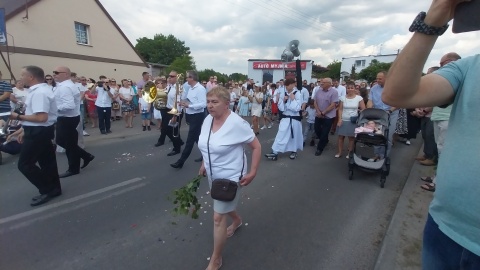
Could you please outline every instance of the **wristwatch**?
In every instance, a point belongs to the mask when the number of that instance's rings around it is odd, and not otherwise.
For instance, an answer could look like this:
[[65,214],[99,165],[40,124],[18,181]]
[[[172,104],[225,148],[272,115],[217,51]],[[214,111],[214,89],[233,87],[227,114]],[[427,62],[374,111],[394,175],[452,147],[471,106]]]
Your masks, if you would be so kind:
[[448,28],[450,24],[447,24],[441,27],[436,27],[425,24],[424,20],[426,16],[426,12],[420,12],[412,23],[408,30],[411,32],[415,32],[424,34],[429,35],[441,36]]

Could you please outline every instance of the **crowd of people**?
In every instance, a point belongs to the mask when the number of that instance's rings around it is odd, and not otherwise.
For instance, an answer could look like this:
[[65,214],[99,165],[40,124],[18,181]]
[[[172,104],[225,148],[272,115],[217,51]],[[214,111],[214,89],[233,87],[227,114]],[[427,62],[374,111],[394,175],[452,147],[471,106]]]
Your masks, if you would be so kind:
[[[389,114],[388,148],[374,147],[374,157],[368,162],[376,162],[388,157],[395,141],[399,140],[408,145],[421,129],[424,142],[424,155],[416,158],[424,166],[438,165],[437,175],[421,177],[427,183],[421,187],[429,191],[435,191],[424,233],[422,257],[424,269],[480,269],[480,224],[478,192],[478,162],[479,108],[474,101],[480,99],[480,92],[475,90],[479,82],[480,55],[462,59],[457,53],[447,53],[440,61],[440,67],[433,67],[422,77],[422,68],[439,35],[423,34],[424,28],[418,28],[389,71],[378,72],[375,82],[340,82],[327,78],[320,78],[315,85],[304,81],[301,88],[293,78],[260,84],[250,80],[217,85],[213,75],[208,82],[200,82],[196,71],[187,71],[185,81],[180,81],[177,72],[171,71],[168,76],[152,79],[146,71],[138,83],[124,78],[119,86],[115,80],[101,76],[98,81],[77,76],[66,67],[56,67],[52,75],[45,75],[41,68],[34,66],[24,67],[14,88],[0,80],[0,125],[12,128],[1,149],[16,142],[8,151],[19,152],[18,169],[38,190],[39,194],[33,197],[30,204],[37,207],[62,194],[60,178],[80,173],[96,157],[82,149],[79,140],[84,134],[84,107],[93,128],[97,126],[104,135],[111,133],[111,121],[119,121],[122,113],[126,128],[133,128],[133,116],[141,114],[143,131],[151,130],[151,125],[158,125],[160,136],[155,146],[161,147],[168,136],[174,146],[169,156],[181,154],[180,158],[169,166],[181,170],[196,142],[201,153],[199,174],[207,176],[211,189],[219,179],[232,181],[239,187],[231,200],[214,200],[214,246],[208,269],[219,269],[222,265],[222,252],[226,242],[242,224],[242,218],[236,210],[242,189],[253,181],[257,173],[261,157],[260,130],[271,127],[278,122],[278,129],[271,153],[264,155],[271,160],[278,160],[279,154],[288,152],[290,159],[294,160],[307,143],[316,147],[315,156],[322,155],[331,134],[338,134],[336,159],[342,157],[345,137],[349,140],[346,158],[350,157],[356,132],[378,132],[375,123],[369,122],[358,128],[355,120],[365,108],[381,109]],[[451,5],[440,5],[442,1],[433,2],[428,22],[441,26],[447,23],[451,15]],[[68,171],[62,174],[58,173],[54,144],[65,149],[68,162]],[[144,93],[163,93],[166,97],[164,104],[154,109]],[[183,117],[189,126],[186,142],[182,140],[179,131]],[[244,145],[251,147],[251,167],[247,167]],[[474,138],[466,143],[461,140],[462,136]]]

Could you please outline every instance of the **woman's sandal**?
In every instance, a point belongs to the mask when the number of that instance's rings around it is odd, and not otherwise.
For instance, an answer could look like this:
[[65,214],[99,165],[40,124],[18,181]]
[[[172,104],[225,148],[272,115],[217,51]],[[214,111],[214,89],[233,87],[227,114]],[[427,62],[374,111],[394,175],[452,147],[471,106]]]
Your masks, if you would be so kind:
[[[235,228],[233,230],[229,235],[227,231],[227,238],[229,238],[233,236],[235,234],[236,230],[240,228],[243,224],[243,222],[239,222],[241,223]],[[233,226],[233,225],[234,224],[230,225]],[[228,231],[228,228],[227,229]]]
[[[221,268],[222,266],[222,260],[221,258],[217,268],[214,270],[217,270]],[[205,269],[208,270],[208,267]]]
[[427,191],[434,192],[435,190],[435,184],[433,183],[427,183],[423,185],[422,184],[421,188]]
[[424,181],[428,183],[433,183],[433,179],[435,178],[428,176],[423,176],[425,177],[420,177],[420,180]]

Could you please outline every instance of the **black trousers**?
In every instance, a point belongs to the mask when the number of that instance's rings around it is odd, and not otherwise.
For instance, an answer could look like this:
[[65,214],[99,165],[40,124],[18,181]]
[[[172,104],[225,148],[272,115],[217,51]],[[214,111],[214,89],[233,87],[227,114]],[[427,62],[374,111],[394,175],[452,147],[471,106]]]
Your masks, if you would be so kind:
[[323,151],[325,147],[328,143],[329,142],[329,138],[328,138],[330,130],[334,120],[334,118],[320,118],[316,117],[315,120],[314,126],[315,132],[318,138],[319,138],[319,142],[317,146],[317,150]]
[[422,137],[424,141],[424,149],[423,149],[425,157],[432,160],[437,160],[438,156],[438,151],[436,141],[435,143],[434,130],[433,123],[430,119],[430,117],[425,117],[421,118],[421,129]]
[[56,143],[60,146],[66,150],[66,154],[68,161],[68,171],[75,173],[78,173],[80,170],[80,159],[88,159],[90,156],[90,154],[78,146],[78,133],[76,129],[78,125],[80,120],[80,115],[75,117],[58,117],[56,127]]
[[47,194],[54,191],[61,191],[61,187],[56,160],[55,149],[52,143],[55,129],[53,125],[52,126],[46,127],[23,126],[24,130],[24,138],[18,162],[18,168],[23,175],[39,190],[40,194]]
[[110,130],[111,126],[110,117],[111,119],[111,107],[100,107],[96,106],[98,118],[99,128],[101,132],[111,131]]
[[[161,134],[158,140],[159,143],[165,143],[165,139],[168,135],[168,137],[172,142],[174,147],[173,148],[174,151],[180,151],[181,149],[181,140],[179,136],[180,124],[180,116],[177,117],[177,121],[179,124],[174,128],[171,126],[169,126],[169,122],[173,117],[173,115],[168,113],[169,109],[161,109],[160,112],[162,116],[161,133]],[[173,136],[175,133],[176,137]]]
[[186,114],[186,120],[189,124],[189,130],[187,140],[185,144],[185,147],[179,160],[180,162],[184,163],[188,158],[191,153],[192,149],[193,149],[194,143],[198,143],[198,141],[201,130],[202,125],[205,117],[205,112],[200,112],[202,113],[190,114]]

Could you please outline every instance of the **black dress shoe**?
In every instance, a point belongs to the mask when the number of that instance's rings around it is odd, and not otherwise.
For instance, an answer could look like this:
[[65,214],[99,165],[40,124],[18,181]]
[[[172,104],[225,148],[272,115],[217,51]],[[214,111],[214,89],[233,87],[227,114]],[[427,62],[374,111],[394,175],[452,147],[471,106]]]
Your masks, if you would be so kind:
[[67,171],[64,173],[59,175],[59,178],[64,178],[78,174],[79,174],[79,172],[73,173],[75,172]]
[[176,155],[180,153],[180,151],[172,150],[171,152],[166,155],[168,156],[172,156]]
[[[54,189],[54,190],[48,193],[48,195],[51,197],[49,198],[54,198],[59,196],[62,195],[62,191],[59,189]],[[37,195],[32,198],[32,201],[36,201],[40,199],[43,196],[41,195]]]
[[178,161],[169,165],[172,167],[178,169],[182,168],[184,163],[180,161]]
[[202,157],[195,159],[194,162],[202,162],[203,161],[203,157]]
[[33,206],[37,206],[48,202],[51,198],[48,194],[43,194],[35,197],[37,197],[37,200],[33,201],[32,201],[30,205]]
[[164,143],[157,142],[154,146],[157,147],[164,145]]
[[101,133],[102,135],[106,135],[107,134],[105,130],[104,132],[102,129]]
[[316,150],[315,155],[316,156],[320,156],[321,155],[323,151],[321,150]]
[[180,143],[181,147],[182,146],[184,145],[184,141],[182,140]]
[[91,155],[86,159],[84,161],[83,166],[81,166],[81,169],[85,168],[95,157],[96,156]]
[[111,130],[107,130],[106,133],[108,134],[113,132]]

